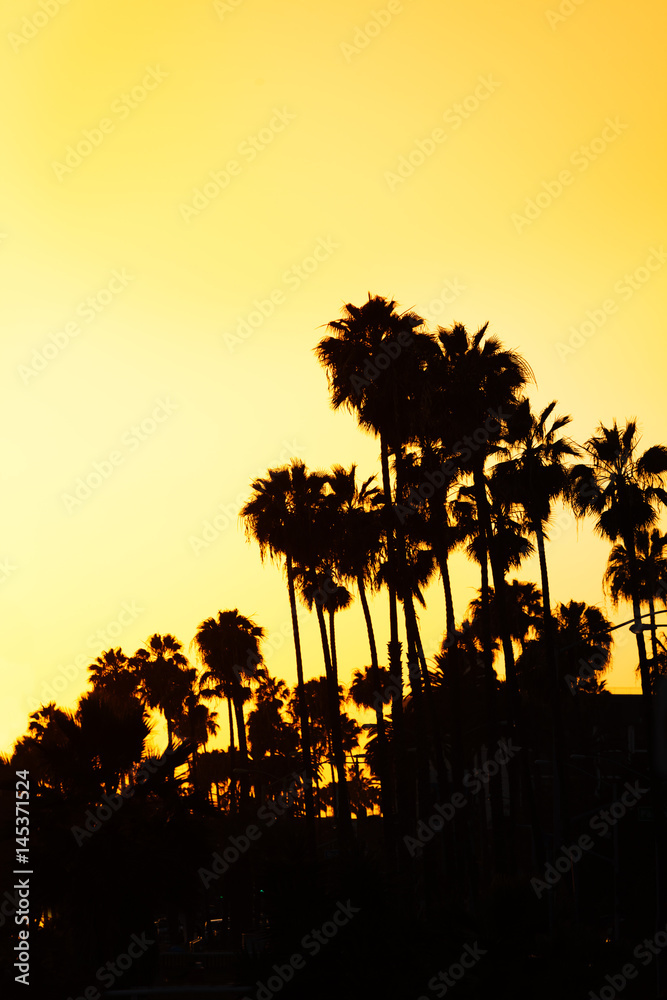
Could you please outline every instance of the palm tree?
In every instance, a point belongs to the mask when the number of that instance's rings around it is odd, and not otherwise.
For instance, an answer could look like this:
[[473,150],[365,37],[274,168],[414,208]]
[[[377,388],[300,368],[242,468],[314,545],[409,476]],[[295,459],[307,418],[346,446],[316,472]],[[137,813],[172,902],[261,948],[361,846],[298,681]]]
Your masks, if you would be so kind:
[[[518,402],[517,394],[532,376],[529,366],[517,352],[505,349],[498,338],[487,334],[487,323],[471,336],[462,324],[457,323],[451,328],[437,330],[442,353],[432,368],[441,394],[434,420],[442,443],[449,452],[457,456],[457,465],[472,478],[480,545],[489,555],[494,584],[501,612],[505,600],[502,561],[492,524],[487,478],[485,472],[486,461],[496,450],[503,431]],[[516,686],[511,644],[505,636],[503,644],[506,662],[506,675],[511,704],[516,705]]]
[[192,690],[186,696],[179,716],[174,725],[174,733],[180,740],[187,740],[192,748],[192,753],[190,761],[190,776],[193,787],[196,791],[198,786],[197,763],[198,748],[205,746],[210,736],[214,736],[218,733],[217,713],[209,709],[208,705],[201,701],[202,692],[197,693]]
[[[493,589],[489,587],[489,600],[492,634],[493,638],[499,638],[503,628],[507,628],[513,642],[518,643],[521,653],[525,647],[526,642],[542,632],[542,594],[534,583],[513,579],[506,584],[506,623],[501,623]],[[481,595],[471,601],[468,609],[472,628],[477,635],[481,635],[482,600]]]
[[261,661],[260,643],[265,633],[263,628],[234,609],[218,612],[217,618],[211,617],[200,623],[193,641],[206,669],[201,681],[207,683],[212,681],[222,689],[228,687],[231,692],[236,720],[241,770],[241,808],[246,807],[249,793],[248,755],[243,705],[245,693],[241,680],[242,676],[252,677]]
[[311,848],[314,844],[314,811],[312,785],[311,743],[305,697],[305,687],[295,588],[295,568],[299,563],[303,542],[309,540],[313,497],[320,494],[324,481],[309,475],[304,463],[294,459],[290,465],[269,470],[266,478],[259,478],[252,482],[253,495],[242,508],[240,515],[244,520],[246,537],[259,543],[261,561],[268,555],[273,560],[284,561],[286,572],[295,649],[297,676],[297,690],[303,766],[306,774],[305,791],[307,823]]
[[168,748],[171,752],[173,745],[173,730],[182,710],[185,698],[192,692],[197,670],[188,667],[188,660],[181,651],[182,645],[174,636],[169,634],[162,636],[156,633],[147,640],[147,647],[138,649],[129,662],[136,672],[139,679],[139,692],[144,703],[152,710],[159,710],[163,715],[167,724]]
[[[657,503],[667,503],[667,494],[663,488],[663,480],[667,470],[667,446],[655,445],[638,455],[639,440],[636,421],[630,419],[622,430],[615,424],[610,428],[600,424],[595,435],[582,446],[590,460],[589,464],[579,464],[572,469],[569,490],[570,501],[577,516],[582,517],[589,514],[595,517],[595,530],[601,536],[613,542],[620,538],[626,551],[628,563],[628,584],[636,624],[640,624],[641,606],[641,581],[637,561],[637,531],[651,529],[658,520]],[[651,683],[643,632],[637,629],[636,635],[646,722],[650,732],[651,726]]]
[[[339,465],[334,465],[326,480],[330,491],[325,502],[330,509],[334,521],[332,533],[335,543],[330,549],[329,556],[336,574],[345,582],[355,580],[366,625],[371,661],[371,683],[375,683],[375,691],[380,692],[382,683],[373,624],[366,591],[377,587],[377,575],[382,544],[382,529],[377,507],[381,492],[372,485],[375,476],[368,478],[359,486],[356,481],[356,465],[352,464],[348,470]],[[382,699],[376,697],[370,706],[376,712],[380,765],[381,809],[384,819],[386,843],[389,848],[392,816],[389,759]]]
[[338,805],[337,816],[339,825],[338,830],[341,851],[346,852],[351,845],[352,835],[340,705],[340,696],[335,657],[335,638],[333,646],[328,634],[324,612],[329,611],[333,639],[333,618],[338,602],[344,599],[337,595],[343,589],[349,604],[349,594],[345,589],[336,587],[330,572],[322,566],[313,568],[306,566],[299,568],[297,577],[300,594],[309,611],[315,607],[319,628],[325,668],[328,716],[333,754],[338,779],[337,786]]
[[256,672],[255,681],[257,685],[254,694],[255,707],[248,717],[248,731],[254,762],[266,756],[287,759],[292,758],[296,753],[299,743],[298,733],[289,720],[285,719],[282,712],[290,697],[290,690],[283,680],[272,677],[264,667],[259,667]]
[[415,436],[411,415],[418,413],[418,404],[428,388],[424,377],[426,356],[434,350],[429,335],[415,333],[424,321],[412,311],[397,313],[397,302],[369,294],[368,299],[360,308],[349,303],[344,307],[342,319],[331,321],[327,328],[330,335],[322,339],[315,349],[316,357],[326,369],[333,409],[345,408],[355,413],[362,428],[379,436],[384,504],[387,557],[394,570],[389,575],[389,610],[390,622],[389,667],[394,679],[395,692],[392,705],[398,770],[401,776],[398,786],[402,826],[407,816],[407,791],[404,768],[401,650],[398,634],[396,582],[403,565],[403,541],[401,525],[394,512],[394,501],[389,468],[389,453],[393,453],[398,459],[395,499],[401,505],[400,454],[403,444]]
[[[539,559],[542,592],[543,636],[546,662],[551,680],[553,715],[553,737],[556,786],[562,800],[565,795],[565,779],[559,681],[545,546],[545,540],[554,502],[567,494],[568,471],[564,460],[578,456],[579,451],[570,440],[559,436],[559,432],[572,420],[569,416],[556,417],[546,426],[556,405],[555,400],[548,404],[539,415],[532,413],[529,400],[524,399],[516,407],[509,420],[505,435],[509,447],[499,450],[506,460],[496,465],[493,471],[493,482],[500,491],[524,510],[527,530],[535,536]],[[561,833],[557,828],[555,836],[558,841]],[[558,802],[555,807],[558,814]]]
[[99,689],[82,695],[74,712],[63,710],[50,703],[32,714],[28,735],[18,742],[15,751],[15,760],[24,762],[43,785],[73,799],[100,801],[102,794],[113,794],[144,756],[146,740],[152,731],[144,707],[137,697],[131,697],[122,702]]
[[89,681],[94,690],[102,691],[122,701],[136,694],[140,683],[140,678],[134,667],[132,662],[120,648],[104,650],[88,668]]
[[[636,563],[639,588],[640,603],[648,606],[650,618],[652,651],[651,669],[654,688],[659,671],[658,667],[659,663],[657,631],[655,615],[655,599],[661,597],[664,604],[667,591],[667,558],[665,554],[667,543],[667,534],[661,535],[658,529],[651,530],[639,529],[635,533]],[[616,608],[621,599],[631,601],[632,597],[630,581],[630,562],[627,550],[623,544],[619,543],[612,548],[603,580],[603,584]]]
[[557,435],[572,419],[568,416],[556,417],[548,428],[547,422],[557,404],[554,399],[538,416],[532,413],[529,400],[524,399],[516,407],[509,421],[505,437],[511,447],[499,450],[507,459],[495,466],[492,477],[495,485],[508,497],[524,509],[528,531],[535,535],[540,565],[545,642],[552,678],[556,678],[556,672],[549,584],[545,548],[546,529],[551,516],[554,502],[566,495],[568,482],[568,471],[564,463],[567,458],[575,457],[580,453],[572,442]]
[[[408,451],[403,461],[406,494],[404,504],[406,518],[415,514],[422,539],[429,544],[437,561],[443,585],[446,615],[446,638],[453,646],[456,627],[452,587],[448,561],[449,554],[459,546],[462,540],[451,520],[449,509],[454,499],[454,492],[460,484],[456,463],[437,442],[429,439],[425,428],[417,450]],[[452,475],[445,476],[442,470],[448,459],[452,467]],[[412,519],[409,523],[408,535],[415,530]]]

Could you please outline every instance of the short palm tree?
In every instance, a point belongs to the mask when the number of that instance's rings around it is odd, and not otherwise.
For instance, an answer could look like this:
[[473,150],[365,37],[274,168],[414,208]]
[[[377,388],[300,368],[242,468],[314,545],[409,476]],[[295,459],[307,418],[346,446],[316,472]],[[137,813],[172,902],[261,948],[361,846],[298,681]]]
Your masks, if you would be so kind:
[[[659,663],[657,630],[655,614],[655,602],[658,597],[666,604],[667,588],[667,534],[662,535],[658,529],[651,530],[639,529],[635,532],[636,559],[640,604],[648,607],[650,617],[652,654],[651,668],[653,685],[659,672],[658,667]],[[630,574],[630,562],[627,550],[621,542],[611,549],[603,583],[612,600],[614,607],[617,607],[620,600],[632,601]]]
[[184,700],[193,689],[196,673],[195,669],[189,667],[187,659],[181,651],[183,646],[174,636],[169,634],[162,636],[156,633],[147,640],[146,648],[140,648],[129,661],[136,673],[139,680],[138,688],[140,696],[149,709],[160,711],[164,717],[167,725],[168,749],[172,750],[174,726],[181,713]]
[[217,617],[211,617],[200,623],[193,641],[205,668],[202,682],[215,684],[221,689],[226,688],[230,690],[235,713],[241,772],[241,807],[246,807],[249,793],[248,754],[243,704],[246,699],[242,677],[252,677],[262,660],[260,644],[264,634],[264,628],[234,610],[219,611]]
[[[628,584],[636,623],[640,624],[641,608],[641,582],[637,556],[637,532],[652,528],[658,520],[658,505],[667,503],[667,494],[662,486],[667,471],[667,446],[655,445],[638,454],[639,438],[636,420],[629,420],[622,430],[615,422],[611,428],[600,424],[595,435],[587,440],[583,448],[589,459],[587,464],[580,463],[572,469],[569,488],[570,501],[577,516],[592,515],[595,519],[595,531],[612,542],[622,541],[628,560]],[[637,629],[636,636],[647,726],[651,719],[651,683],[643,632]]]

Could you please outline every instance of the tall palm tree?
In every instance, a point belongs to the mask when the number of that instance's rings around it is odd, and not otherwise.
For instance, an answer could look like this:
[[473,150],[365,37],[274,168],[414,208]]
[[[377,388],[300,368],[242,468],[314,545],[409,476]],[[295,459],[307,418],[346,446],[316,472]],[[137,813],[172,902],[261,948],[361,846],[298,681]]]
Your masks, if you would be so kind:
[[[505,599],[502,560],[492,525],[487,476],[485,470],[487,460],[496,451],[503,432],[518,402],[518,394],[532,376],[532,370],[518,352],[504,348],[498,337],[487,335],[488,324],[484,324],[475,334],[469,334],[462,324],[457,323],[449,329],[439,328],[438,333],[441,355],[431,368],[440,390],[439,403],[434,417],[442,442],[450,452],[457,455],[457,464],[472,480],[479,530],[480,546],[488,552],[497,598],[501,611]],[[516,685],[511,644],[506,636],[503,643],[508,689],[516,713]]]
[[339,592],[343,590],[349,603],[350,595],[345,589],[336,587],[330,572],[324,567],[317,565],[313,568],[306,566],[299,568],[297,577],[300,594],[309,611],[315,607],[319,628],[325,668],[328,716],[333,754],[337,773],[338,819],[338,831],[341,851],[345,852],[351,847],[352,833],[340,703],[340,694],[335,657],[335,639],[333,644],[327,632],[325,609],[329,612],[331,627],[331,638],[334,638],[333,619],[336,608],[343,599]]
[[[657,528],[650,531],[640,528],[635,532],[636,560],[640,603],[648,607],[650,617],[652,653],[651,668],[653,687],[659,671],[658,641],[655,614],[655,600],[660,597],[666,604],[667,586],[667,534],[662,535]],[[624,545],[620,543],[612,548],[605,573],[603,583],[616,608],[621,599],[631,601],[630,561],[628,553]]]
[[[437,561],[443,585],[446,616],[446,640],[453,645],[456,627],[452,587],[448,561],[449,554],[459,546],[462,540],[458,534],[450,514],[450,507],[454,500],[456,491],[460,485],[459,474],[454,460],[439,443],[428,438],[428,430],[425,426],[418,448],[407,452],[403,462],[406,494],[404,498],[405,517],[410,519],[407,534],[414,533],[413,514],[421,533],[422,537],[430,546]],[[446,476],[442,473],[442,468],[449,461],[453,474]]]
[[552,677],[556,678],[556,672],[549,584],[545,547],[546,530],[555,502],[567,493],[568,470],[565,464],[566,459],[577,457],[580,451],[570,440],[557,435],[572,419],[568,416],[555,417],[549,427],[547,423],[556,405],[555,399],[538,415],[532,413],[529,400],[524,399],[516,407],[509,420],[505,436],[509,446],[498,451],[506,459],[495,466],[492,476],[494,485],[525,511],[527,529],[535,536],[539,558],[543,608],[545,645]]
[[[546,406],[539,415],[532,413],[529,400],[524,399],[515,408],[508,423],[505,435],[508,446],[499,450],[506,460],[497,464],[493,471],[493,481],[497,489],[523,509],[528,532],[535,536],[539,559],[542,594],[543,636],[546,663],[551,681],[553,716],[553,740],[556,790],[558,794],[555,804],[556,824],[559,828],[559,801],[565,798],[565,769],[559,679],[545,546],[545,538],[554,503],[566,494],[568,483],[567,459],[577,457],[580,450],[569,440],[558,435],[572,421],[569,416],[554,417],[549,427],[547,423],[556,405],[555,400]],[[557,828],[554,839],[560,840],[561,831]]]
[[247,805],[249,791],[248,754],[243,706],[245,693],[241,678],[253,676],[257,667],[262,661],[260,643],[265,633],[263,628],[234,609],[218,612],[217,617],[211,617],[201,622],[193,640],[205,667],[204,682],[213,682],[221,687],[228,685],[231,692],[235,713],[241,770],[241,809]]
[[306,815],[311,848],[314,844],[314,811],[312,787],[313,778],[309,727],[295,588],[295,570],[303,554],[303,544],[310,541],[313,499],[321,493],[325,479],[309,474],[303,462],[294,459],[290,465],[269,470],[266,478],[257,478],[252,484],[253,494],[243,507],[240,514],[244,521],[246,537],[258,543],[262,561],[267,555],[273,560],[284,561],[288,587],[297,671],[297,693],[303,765],[306,775],[305,787]]
[[[325,501],[333,521],[331,538],[335,541],[328,554],[336,574],[344,582],[355,581],[365,620],[370,652],[372,681],[377,693],[382,686],[375,635],[366,589],[375,589],[382,545],[382,528],[378,507],[381,497],[380,491],[373,484],[374,476],[367,479],[359,486],[356,480],[356,465],[352,464],[348,470],[335,464],[327,478],[328,494]],[[391,836],[392,813],[389,759],[382,699],[377,697],[371,706],[376,712],[380,767],[381,809],[384,820],[386,843],[389,848]]]
[[[595,435],[587,440],[583,448],[589,459],[588,464],[580,463],[572,469],[569,490],[570,501],[577,516],[591,515],[595,517],[595,531],[612,542],[621,540],[627,552],[629,585],[635,621],[640,623],[641,607],[641,583],[637,560],[637,531],[651,529],[658,520],[658,504],[667,502],[667,494],[663,488],[664,477],[667,472],[667,446],[655,445],[638,454],[639,438],[636,421],[630,419],[621,430],[615,421],[611,429],[600,423]],[[651,683],[643,632],[637,629],[636,636],[646,721],[650,734],[651,724]]]
[[403,565],[403,542],[401,525],[394,512],[394,501],[401,503],[402,489],[398,467],[395,494],[392,488],[389,465],[390,452],[399,457],[403,444],[415,436],[410,416],[417,413],[419,401],[428,388],[423,374],[426,367],[425,358],[434,349],[430,336],[414,332],[423,324],[423,319],[410,310],[399,314],[396,301],[370,295],[361,308],[349,303],[344,307],[342,319],[330,321],[327,328],[330,335],[322,339],[315,349],[316,356],[327,372],[332,408],[336,410],[343,407],[355,413],[360,427],[379,436],[384,506],[387,556],[394,569],[389,581],[389,612],[390,622],[389,667],[395,681],[395,692],[392,704],[397,762],[401,776],[399,791],[403,826],[407,812],[407,791],[405,779],[402,713],[402,687],[401,648],[399,643],[396,581]]

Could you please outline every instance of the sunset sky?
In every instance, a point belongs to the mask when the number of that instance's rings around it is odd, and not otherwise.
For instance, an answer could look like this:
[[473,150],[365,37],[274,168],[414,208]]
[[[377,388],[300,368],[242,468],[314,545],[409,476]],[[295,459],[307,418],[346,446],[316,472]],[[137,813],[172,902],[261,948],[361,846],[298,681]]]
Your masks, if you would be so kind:
[[[529,389],[536,409],[556,398],[578,442],[590,437],[598,423],[638,417],[644,446],[665,441],[663,326],[667,269],[664,45],[667,11],[654,0],[628,5],[618,0],[487,2],[262,0],[5,0],[0,13],[3,146],[0,193],[2,539],[0,543],[0,750],[8,750],[41,700],[72,706],[86,685],[85,663],[113,645],[132,653],[154,632],[175,634],[187,648],[200,621],[221,609],[237,608],[275,636],[268,667],[292,685],[295,680],[287,598],[279,567],[263,566],[235,517],[253,478],[297,455],[312,469],[357,462],[362,478],[378,471],[378,443],[358,429],[352,415],[330,411],[326,380],[312,350],[346,302],[362,304],[370,290],[417,311],[434,327],[460,321],[473,330],[483,323],[530,362],[538,382]],[[600,586],[609,546],[567,515],[553,531],[549,552],[553,601],[576,599],[599,605],[618,623],[630,615],[605,603]],[[341,679],[369,662],[361,611],[357,600],[339,619]],[[428,656],[438,650],[444,619],[441,585],[436,581],[421,619]],[[635,687],[633,641],[625,630],[607,684],[613,689]],[[324,673],[315,618],[302,610],[306,677]],[[477,572],[459,555],[453,562],[458,619],[478,586]],[[388,637],[386,598],[373,605],[383,649]],[[540,580],[536,563],[521,568],[518,578]]]

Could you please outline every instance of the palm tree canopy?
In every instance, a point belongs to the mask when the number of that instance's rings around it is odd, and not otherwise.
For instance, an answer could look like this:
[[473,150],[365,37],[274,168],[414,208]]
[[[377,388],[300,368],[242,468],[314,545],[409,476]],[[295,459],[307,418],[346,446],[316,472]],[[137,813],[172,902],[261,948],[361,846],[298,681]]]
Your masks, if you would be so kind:
[[[487,445],[497,439],[504,423],[510,416],[517,394],[529,380],[534,378],[532,370],[518,352],[505,348],[497,336],[487,334],[488,323],[479,328],[475,334],[470,334],[462,324],[456,322],[450,329],[439,327],[437,337],[441,350],[437,360],[430,368],[440,387],[436,408],[432,414],[434,438],[441,440],[451,453],[462,456],[464,464],[484,450],[480,445]],[[466,435],[473,435],[472,447],[461,440]],[[475,433],[483,436],[482,442],[474,439]]]
[[343,318],[328,323],[329,336],[324,338],[315,349],[316,356],[327,372],[332,408],[337,409],[342,406],[356,413],[359,424],[363,429],[383,435],[393,448],[414,436],[413,418],[418,412],[430,385],[424,373],[437,352],[433,338],[426,333],[414,332],[424,323],[423,319],[410,310],[398,314],[396,301],[369,294],[368,299],[360,308],[348,303],[344,308]]
[[570,416],[555,417],[549,427],[547,422],[556,405],[555,399],[538,415],[533,413],[528,399],[522,399],[508,420],[504,435],[507,445],[498,450],[506,458],[494,466],[491,477],[494,487],[510,500],[521,505],[526,512],[529,527],[533,532],[540,523],[543,530],[551,515],[553,502],[565,494],[568,482],[568,470],[564,463],[565,459],[578,456],[580,452],[574,442],[557,435],[571,420]]
[[244,519],[246,537],[258,543],[262,560],[268,553],[272,560],[288,556],[296,563],[307,563],[311,555],[316,528],[315,516],[321,505],[323,489],[327,479],[325,473],[309,472],[302,461],[293,458],[291,465],[269,470],[267,477],[254,480],[252,484],[253,495],[243,507],[239,515]]
[[[665,552],[667,545],[667,534],[662,535],[658,529],[653,529],[650,533],[644,529],[638,529],[635,536],[636,556],[640,603],[644,604],[660,596],[665,604],[667,596],[667,559]],[[621,599],[630,601],[632,597],[630,563],[627,551],[623,544],[619,543],[612,548],[603,580],[603,585],[610,596],[615,608]]]
[[223,611],[219,611],[217,617],[211,617],[200,623],[193,641],[209,674],[222,685],[240,686],[240,678],[242,674],[250,677],[254,676],[257,665],[263,662],[260,650],[260,643],[266,631],[251,619],[245,617],[236,609]]
[[639,442],[636,420],[629,420],[622,431],[615,422],[611,428],[599,424],[598,432],[585,443],[584,450],[590,458],[590,464],[579,463],[571,471],[568,497],[577,516],[591,514],[596,517],[595,529],[601,536],[614,541],[618,538],[628,538],[639,528],[652,528],[658,518],[656,503],[667,503],[667,494],[663,488],[663,479],[667,471],[667,446],[657,445],[649,448],[641,455],[637,454]]

